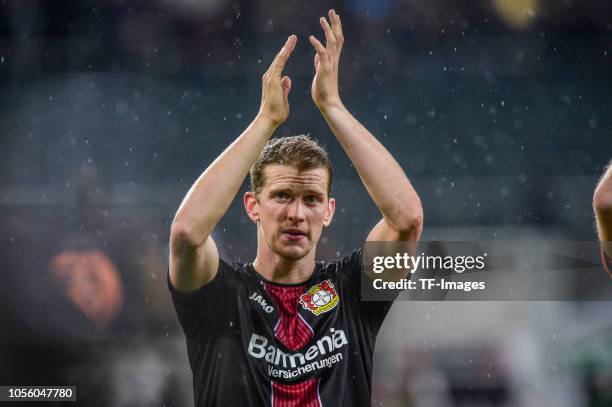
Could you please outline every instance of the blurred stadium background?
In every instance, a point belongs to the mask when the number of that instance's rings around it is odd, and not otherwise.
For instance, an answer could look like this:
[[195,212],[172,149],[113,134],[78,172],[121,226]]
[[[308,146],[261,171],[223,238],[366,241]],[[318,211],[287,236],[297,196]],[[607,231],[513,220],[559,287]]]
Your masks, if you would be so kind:
[[[317,19],[333,6],[343,19],[346,40],[341,67],[341,93],[346,105],[394,154],[422,196],[426,219],[423,239],[468,240],[595,240],[591,195],[605,164],[612,158],[611,98],[612,80],[612,5],[607,1],[547,0],[383,0],[305,1],[139,0],[69,1],[2,0],[0,4],[0,256],[2,275],[0,286],[0,385],[77,384],[82,406],[193,406],[190,374],[183,339],[166,288],[168,230],[173,214],[192,181],[248,124],[259,108],[260,78],[287,35],[297,33],[300,42],[285,71],[293,78],[290,118],[277,134],[309,133],[326,144],[335,166],[336,219],[320,244],[318,258],[328,261],[359,246],[378,217],[356,174],[310,100],[313,52],[306,39],[310,33],[323,37]],[[375,406],[612,406],[612,303],[574,302],[404,302],[395,305],[378,339],[374,379]],[[255,232],[237,201],[214,234],[225,258],[249,262],[255,251]]]

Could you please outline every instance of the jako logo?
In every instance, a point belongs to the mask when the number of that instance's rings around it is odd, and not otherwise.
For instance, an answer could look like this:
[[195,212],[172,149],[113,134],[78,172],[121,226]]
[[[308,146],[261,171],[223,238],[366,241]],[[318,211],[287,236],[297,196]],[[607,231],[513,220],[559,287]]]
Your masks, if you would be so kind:
[[273,309],[272,305],[268,305],[264,298],[259,294],[257,292],[253,292],[249,298],[250,299],[260,304],[263,309],[266,313],[272,313]]

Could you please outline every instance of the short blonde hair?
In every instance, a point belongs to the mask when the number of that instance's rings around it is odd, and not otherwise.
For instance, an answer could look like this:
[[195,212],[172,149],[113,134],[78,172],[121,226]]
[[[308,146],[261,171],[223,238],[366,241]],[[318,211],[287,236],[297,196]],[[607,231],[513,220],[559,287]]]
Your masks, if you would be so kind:
[[328,174],[328,179],[327,192],[329,197],[331,192],[332,178],[332,166],[326,151],[318,142],[307,135],[296,135],[298,136],[276,138],[269,140],[264,147],[258,158],[250,169],[250,181],[251,189],[258,197],[265,183],[264,172],[265,166],[274,164],[289,165],[301,170],[317,168],[324,168]]

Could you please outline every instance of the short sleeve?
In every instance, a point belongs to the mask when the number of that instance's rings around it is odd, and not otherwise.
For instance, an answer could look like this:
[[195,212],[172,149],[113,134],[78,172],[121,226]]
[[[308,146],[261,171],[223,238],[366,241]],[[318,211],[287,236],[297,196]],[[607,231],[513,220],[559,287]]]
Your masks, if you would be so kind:
[[232,266],[220,259],[218,271],[212,281],[196,290],[191,292],[182,292],[178,290],[172,285],[168,272],[167,279],[167,283],[176,312],[180,323],[184,331],[187,336],[195,335],[204,328],[209,331],[221,321],[225,319],[223,313],[232,308],[230,303],[235,297],[235,289],[230,282],[232,275]]
[[367,283],[366,279],[370,278],[363,273],[362,267],[363,261],[363,249],[359,248],[346,257],[339,260],[337,270],[339,280],[345,287],[346,292],[350,295],[355,297],[356,301],[357,309],[361,318],[365,323],[370,333],[375,336],[378,332],[394,301],[368,301],[362,300],[361,290],[362,282]]

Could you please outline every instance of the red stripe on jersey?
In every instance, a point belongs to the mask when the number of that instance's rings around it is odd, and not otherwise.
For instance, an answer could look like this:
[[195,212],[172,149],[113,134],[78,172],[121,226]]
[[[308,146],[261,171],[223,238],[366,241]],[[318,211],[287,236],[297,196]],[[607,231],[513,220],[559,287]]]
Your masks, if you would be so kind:
[[299,314],[299,297],[303,293],[305,286],[280,286],[263,283],[266,290],[270,296],[276,303],[280,319],[275,329],[275,337],[292,352],[302,348],[312,340],[313,336],[312,330],[309,326]]
[[318,393],[319,389],[319,382],[320,378],[315,378],[300,383],[292,384],[285,384],[272,382],[272,407],[322,407]]

